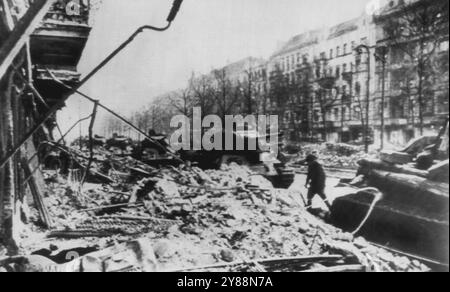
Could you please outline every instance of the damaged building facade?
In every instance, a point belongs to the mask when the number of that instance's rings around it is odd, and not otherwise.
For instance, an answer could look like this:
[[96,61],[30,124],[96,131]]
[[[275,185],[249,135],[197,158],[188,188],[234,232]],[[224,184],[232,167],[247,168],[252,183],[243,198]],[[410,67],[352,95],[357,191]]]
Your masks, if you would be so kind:
[[[358,148],[348,145],[322,145],[315,143],[305,147],[305,153],[317,153],[345,190],[334,188],[328,193],[350,192],[350,203],[354,196],[363,200],[361,218],[354,208],[343,209],[347,201],[329,207],[329,213],[305,198],[303,184],[307,177],[302,153],[285,157],[287,162],[263,160],[260,150],[240,155],[206,152],[183,153],[172,151],[155,120],[161,123],[178,113],[189,116],[193,104],[199,103],[204,114],[214,112],[220,115],[239,113],[274,113],[284,118],[284,128],[293,140],[325,136],[331,140],[356,140],[377,114],[367,112],[374,103],[372,77],[377,75],[376,58],[370,51],[377,45],[375,22],[365,16],[325,30],[314,31],[297,36],[277,52],[269,62],[255,58],[247,58],[192,80],[189,89],[160,97],[174,111],[170,114],[154,107],[150,116],[131,121],[77,90],[146,28],[165,32],[176,17],[182,1],[174,0],[167,27],[157,28],[147,25],[141,28],[82,80],[76,68],[91,31],[92,3],[83,0],[74,14],[66,9],[73,1],[23,0],[0,0],[0,186],[0,271],[157,272],[219,271],[224,272],[301,272],[427,271],[441,269],[446,265],[426,258],[372,243],[365,239],[364,228],[386,230],[386,221],[381,221],[380,228],[373,228],[368,219],[381,218],[393,224],[394,233],[399,233],[398,218],[406,218],[407,226],[425,226],[427,239],[444,243],[448,222],[448,194],[448,177],[441,176],[440,170],[448,168],[448,131],[432,141],[421,141],[402,152],[381,153],[382,160],[360,160],[390,172],[369,172],[354,178],[360,159],[368,156]],[[54,115],[74,92],[95,103],[89,126],[89,137],[68,145],[64,138],[81,120],[65,133],[61,133]],[[95,135],[94,128],[98,106],[122,122],[124,131],[137,131],[140,142],[113,134],[112,140]],[[418,197],[432,203],[434,210],[416,213],[376,205],[380,199],[404,205],[405,193],[413,211]],[[417,169],[410,163],[431,145],[445,160],[429,168]],[[384,187],[397,185],[394,196],[366,186],[376,174]],[[53,151],[59,151],[55,155],[56,166],[44,162]],[[336,214],[344,214],[342,229],[337,228]],[[434,153],[426,153],[425,162],[435,164]],[[353,51],[364,46],[369,51],[355,56]],[[400,165],[386,165],[390,160]],[[346,221],[348,214],[357,216]],[[442,240],[435,237],[442,232]]]
[[19,238],[20,225],[24,217],[26,206],[30,201],[38,208],[45,225],[51,225],[51,221],[45,213],[45,208],[39,207],[43,194],[43,179],[39,169],[39,159],[45,151],[45,141],[53,141],[53,132],[56,128],[55,115],[48,117],[51,110],[58,106],[58,102],[69,91],[51,80],[49,71],[68,84],[75,84],[81,78],[75,69],[80,58],[90,32],[89,17],[90,1],[80,1],[75,13],[68,14],[67,6],[73,4],[67,0],[54,1],[38,0],[1,0],[0,5],[0,156],[0,239],[13,253]]
[[[422,134],[436,134],[443,125],[449,113],[448,98],[448,22],[440,27],[428,27],[431,34],[423,37],[423,45],[434,50],[429,56],[435,66],[425,73],[430,86],[422,85],[423,98],[418,98],[419,84],[417,76],[406,79],[405,71],[417,71],[418,64],[406,60],[407,54],[403,52],[398,43],[388,37],[385,26],[402,14],[407,18],[412,18],[418,10],[441,5],[440,1],[416,1],[412,4],[392,1],[377,16],[365,15],[324,30],[312,31],[294,37],[272,56],[268,64],[268,70],[272,76],[266,80],[272,90],[271,103],[273,109],[285,108],[281,120],[285,130],[291,140],[319,137],[334,142],[347,142],[361,140],[367,120],[366,113],[369,108],[369,134],[376,144],[380,144],[382,126],[384,130],[384,140],[396,145],[404,145],[411,139]],[[282,81],[288,89],[284,94],[286,98],[280,102],[273,90],[280,82],[279,74],[285,77]],[[409,47],[413,56],[417,51],[417,38],[412,35],[402,40],[404,46]],[[385,49],[386,56],[380,56]],[[384,109],[380,108],[383,99]],[[384,125],[380,122],[383,115]],[[441,15],[448,20],[448,16]]]
[[374,87],[374,126],[378,131],[380,126],[381,103],[383,91],[383,75],[384,77],[385,139],[400,144],[420,135],[434,135],[441,129],[448,120],[449,110],[448,98],[449,94],[448,76],[449,52],[448,1],[405,1],[392,1],[374,19],[376,30],[376,49],[381,52],[386,51],[385,68],[379,59],[376,64],[376,77]]
[[[385,26],[399,17],[399,13],[407,16],[416,12],[424,7],[440,7],[442,1],[413,1],[409,3],[392,1],[375,16],[364,14],[359,17],[328,28],[306,32],[292,38],[283,45],[265,62],[259,60],[250,69],[241,66],[243,72],[231,74],[243,84],[251,84],[249,91],[254,104],[253,112],[279,115],[281,127],[287,139],[293,141],[300,141],[363,142],[364,132],[367,124],[370,143],[380,145],[382,128],[384,141],[396,145],[403,145],[413,138],[425,134],[436,134],[443,125],[449,113],[448,100],[448,23],[438,28],[430,35],[423,38],[426,47],[433,46],[433,52],[429,56],[433,63],[433,68],[426,73],[428,82],[419,86],[416,75],[418,64],[407,60],[398,43],[389,39]],[[411,36],[403,40],[415,55],[417,42],[415,37]],[[248,106],[242,108],[240,112],[247,112]],[[448,20],[448,14],[441,17]],[[404,76],[410,76],[408,81]],[[418,97],[420,90],[423,94]]]
[[[371,46],[374,42],[373,25],[367,15],[324,30],[311,31],[294,37],[283,47],[272,56],[269,65],[270,78],[269,82],[273,96],[279,95],[273,89],[280,81],[280,77],[284,76],[284,83],[288,89],[286,93],[289,97],[287,102],[280,96],[271,102],[273,108],[285,107],[286,109],[281,119],[285,131],[292,141],[298,139],[303,140],[323,137],[330,141],[340,141],[345,142],[358,139],[358,135],[362,132],[365,103],[363,99],[367,88],[366,77],[368,73],[367,56],[355,58],[354,49],[361,44]],[[370,68],[372,77],[374,72],[373,68]]]
[[[358,17],[331,27],[306,32],[293,37],[277,49],[268,60],[250,57],[234,62],[193,79],[188,87],[182,91],[189,94],[191,100],[200,99],[205,112],[219,113],[224,106],[227,114],[270,114],[279,116],[279,124],[286,140],[294,142],[319,142],[323,141],[347,143],[383,145],[404,146],[412,139],[424,135],[436,135],[444,125],[449,113],[448,98],[448,61],[449,43],[448,20],[448,3],[442,0],[412,0],[408,1],[391,1],[374,14],[365,13]],[[155,104],[171,113],[170,108],[174,105],[163,101],[177,94],[170,93],[156,99]],[[393,35],[392,27],[408,27],[411,32],[409,36]],[[162,127],[165,132],[172,132],[166,121]],[[403,18],[408,19],[402,25],[393,23]],[[421,14],[430,18],[420,23]],[[432,21],[433,14],[436,19]]]

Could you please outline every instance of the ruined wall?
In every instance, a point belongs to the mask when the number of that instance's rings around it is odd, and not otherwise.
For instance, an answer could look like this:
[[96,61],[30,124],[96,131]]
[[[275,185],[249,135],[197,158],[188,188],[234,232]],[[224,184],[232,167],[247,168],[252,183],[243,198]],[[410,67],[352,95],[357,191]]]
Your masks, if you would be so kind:
[[[387,63],[384,73],[381,62],[377,62],[376,83],[375,101],[379,103],[382,92],[383,72],[385,77],[385,128],[387,140],[393,144],[404,144],[414,137],[422,135],[437,135],[447,118],[449,113],[448,101],[449,79],[448,71],[449,57],[448,11],[443,11],[446,1],[410,1],[416,3],[406,7],[399,1],[391,1],[391,5],[375,18],[377,32],[377,46],[387,48]],[[373,117],[375,128],[375,138],[378,139],[380,134],[380,120],[381,104],[374,104]],[[397,26],[405,28],[401,38],[399,32],[391,28]],[[419,77],[420,62],[423,68]],[[428,38],[427,33],[432,33],[433,38]],[[421,106],[419,96],[422,96],[423,101]],[[422,112],[423,120],[421,121],[420,112]],[[423,127],[423,133],[419,130]],[[426,48],[420,49],[422,45]]]
[[[16,74],[22,74],[24,79],[28,78],[27,74],[28,70],[27,53],[25,48],[21,53],[17,56],[13,63],[18,72],[14,71],[13,67],[9,67],[5,75],[0,77],[0,158],[5,157],[19,139],[18,132],[25,127],[24,109],[21,104],[22,97],[25,93],[25,88],[22,78],[18,78]],[[21,177],[20,169],[18,167],[20,158],[16,156],[0,169],[0,240],[11,248],[15,248],[12,239],[16,236],[12,233],[15,222],[14,218],[16,203],[16,199],[22,190]],[[26,0],[15,1],[9,0],[3,0],[0,4],[0,46],[2,45],[16,25],[26,12],[30,5],[30,2]]]
[[[30,64],[27,55],[25,47],[19,55],[18,55],[6,74],[0,79],[0,157],[4,158],[12,148],[19,143],[23,134],[29,130],[32,120],[32,110],[27,105],[32,103],[33,96],[29,91],[25,81],[29,79],[28,70]],[[8,245],[12,244],[11,240],[17,238],[18,234],[13,234],[13,230],[17,231],[19,229],[13,227],[18,224],[18,218],[14,218],[14,215],[19,216],[20,203],[23,199],[23,195],[25,194],[24,177],[20,164],[24,149],[9,161],[4,168],[0,169],[0,239]]]
[[[0,77],[0,159],[5,158],[9,152],[21,143],[26,136],[46,114],[48,109],[65,94],[43,73],[42,66],[47,66],[53,69],[57,76],[60,69],[64,69],[70,77],[68,81],[76,83],[80,78],[76,71],[76,66],[80,58],[90,32],[89,19],[89,1],[83,1],[79,15],[72,16],[64,14],[66,5],[70,0],[47,2],[51,8],[44,8],[46,13],[42,22],[38,25],[33,25],[34,33],[26,39],[26,44],[11,63],[5,64],[9,67],[4,75]],[[39,187],[43,180],[39,175],[36,151],[43,141],[51,140],[51,128],[55,126],[51,117],[20,149],[5,166],[0,169],[0,242],[6,245],[13,254],[15,250],[15,243],[19,237],[21,221],[25,217],[21,206],[26,202],[25,197],[31,192],[36,205],[43,194]],[[0,48],[11,33],[18,33],[15,26],[22,16],[29,11],[37,15],[39,6],[32,6],[38,2],[28,0],[0,0]],[[75,33],[78,38],[72,38]]]
[[[10,220],[13,212],[12,211],[13,204],[12,199],[14,195],[14,164],[10,162],[6,164],[7,165],[0,170],[0,240],[4,240],[5,238],[11,236],[7,233],[8,227],[12,223]],[[0,81],[0,157],[4,157],[12,145],[12,121],[11,100],[7,92],[8,84],[10,82],[8,74]]]

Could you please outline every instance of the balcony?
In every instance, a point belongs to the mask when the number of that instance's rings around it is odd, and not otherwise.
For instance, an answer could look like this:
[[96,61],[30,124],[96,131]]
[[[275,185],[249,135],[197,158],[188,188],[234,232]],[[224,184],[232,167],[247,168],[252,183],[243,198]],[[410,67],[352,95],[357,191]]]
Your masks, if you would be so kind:
[[361,127],[362,123],[361,120],[355,119],[350,120],[344,121],[344,127],[350,127],[348,128],[355,127]]
[[331,75],[326,75],[318,79],[319,86],[324,89],[332,89],[334,86],[336,82],[336,77]]
[[[384,122],[385,126],[404,126],[408,125],[408,119],[404,118],[385,118]],[[377,118],[371,120],[371,125],[376,127],[380,127],[381,126],[381,122],[379,117],[375,117]]]
[[[408,61],[400,61],[393,63],[389,64],[387,71],[389,71],[393,73],[402,74],[403,74],[414,68],[414,65],[412,64]],[[379,67],[377,67],[378,72],[382,72],[381,67],[380,65]]]
[[79,1],[79,6],[76,7],[72,13],[67,13],[67,5],[72,1],[65,0],[61,0],[56,2],[54,6],[49,10],[45,18],[47,22],[43,25],[59,24],[63,24],[80,25],[89,26],[89,11],[90,5],[89,1]]
[[[340,128],[342,126],[341,122],[331,121],[326,121],[325,124],[327,129]],[[324,128],[324,124],[322,120],[320,119],[315,121],[315,126],[313,126],[317,129],[322,129]]]
[[67,89],[54,82],[54,81],[45,69],[49,68],[58,79],[63,81],[67,84],[73,86],[79,82],[80,76],[77,71],[77,66],[87,42],[91,29],[89,23],[90,15],[89,11],[90,7],[90,2],[86,0],[75,2],[80,3],[80,7],[76,7],[75,11],[66,12],[66,7],[70,0],[58,0],[50,9],[45,16],[41,24],[30,37],[30,52],[33,65],[33,74],[34,84],[36,88],[45,99],[48,105],[52,106],[58,102],[64,95],[68,93]]
[[91,28],[89,25],[89,1],[80,1],[80,7],[73,13],[67,14],[66,7],[70,1],[68,0],[56,1],[54,6],[48,11],[41,25],[33,34],[31,38],[31,56],[34,64],[41,66],[59,66],[75,70],[87,42]]

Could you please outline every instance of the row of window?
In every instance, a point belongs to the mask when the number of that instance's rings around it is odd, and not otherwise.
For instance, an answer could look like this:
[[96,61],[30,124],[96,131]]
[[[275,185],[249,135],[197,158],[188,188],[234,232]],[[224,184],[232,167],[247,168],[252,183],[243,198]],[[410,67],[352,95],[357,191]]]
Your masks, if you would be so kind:
[[353,63],[345,64],[347,63],[340,65],[338,65],[334,68],[333,68],[329,66],[327,68],[323,68],[317,67],[315,70],[316,74],[316,78],[320,78],[326,76],[330,77],[334,76],[339,79],[343,73],[353,72],[354,65]]
[[[327,113],[326,120],[332,122],[341,122],[342,120],[346,121],[355,120],[360,120],[360,111],[358,107],[352,107],[354,108],[346,107],[341,108],[335,108]],[[290,121],[293,117],[295,121],[300,122],[305,119],[305,115],[308,113],[302,112],[291,112],[287,111],[284,117],[285,121]],[[313,118],[314,122],[322,122],[322,115],[321,110],[315,109],[313,112]],[[340,115],[342,111],[343,116]]]
[[[385,113],[385,118],[400,119],[406,119],[414,116],[418,116],[418,105],[413,103],[409,102],[407,98],[398,97],[385,102],[384,106],[386,110]],[[336,107],[326,113],[326,118],[328,121],[335,122],[355,120],[359,120],[361,112],[358,105],[354,105],[351,107],[347,106],[341,107]],[[428,99],[424,105],[424,114],[429,115],[447,113],[449,112],[449,102],[445,95],[440,95],[436,99],[432,98]],[[289,111],[285,113],[285,120],[290,120],[293,114],[294,119],[299,122],[304,119],[308,111],[291,113]],[[313,112],[313,119],[316,123],[322,121],[322,115],[321,110],[315,109]],[[372,113],[376,115],[381,112],[381,103],[377,101],[375,106],[376,112]]]
[[266,79],[267,77],[266,69],[262,69],[252,72],[250,72],[250,78],[253,80],[257,79],[258,80],[262,79]]
[[[329,54],[329,59],[338,58],[336,57],[344,56],[352,52],[356,47],[356,42],[354,41],[352,41],[350,45],[350,51],[347,43],[342,46],[342,49],[340,45],[336,47],[336,50],[332,49],[330,49]],[[367,37],[363,37],[360,41],[361,44],[367,44],[368,40]],[[322,58],[325,58],[326,55],[325,52],[322,52],[321,55]]]
[[281,63],[281,70],[283,71],[287,71],[294,70],[296,67],[296,65],[301,63],[302,59],[302,57],[300,53],[295,54],[297,55],[293,55],[285,57]]
[[[342,53],[341,51],[341,47],[339,46],[336,47],[336,51],[335,51],[332,49],[330,49],[329,55],[329,59],[333,59],[334,57],[338,57],[342,55],[346,55],[348,52],[347,44],[344,44],[342,48]],[[353,50],[355,47],[355,43],[353,40],[351,43],[351,49]],[[336,55],[333,54],[335,53]]]
[[[293,72],[290,73],[285,75],[285,77],[286,83],[290,84],[294,84],[298,81],[302,79],[302,76],[297,74]],[[338,94],[342,93],[347,95],[348,91],[348,87],[347,85],[343,85],[340,87],[334,87]],[[357,97],[361,94],[361,85],[359,81],[356,81],[354,87],[354,92]],[[339,78],[341,71],[340,66],[337,66],[336,71],[336,78]],[[343,66],[343,73],[347,73],[347,66],[345,63]],[[330,68],[327,76],[332,76],[333,74],[332,70],[334,69]],[[316,74],[317,74],[317,78],[323,77],[320,72],[321,71],[317,71]],[[352,64],[349,65],[352,66]]]
[[[307,62],[309,56],[305,55],[300,54],[302,53],[298,53],[290,56],[284,57],[280,63],[281,71],[290,71],[295,69],[297,65],[303,62]],[[356,42],[352,41],[350,45],[350,49],[347,43],[342,46],[337,46],[335,50],[330,48],[329,55],[329,59],[332,59],[336,57],[344,56],[352,52],[356,47]],[[327,59],[325,54],[327,53],[323,52],[319,55],[321,59]],[[366,44],[368,39],[365,37],[361,39],[361,43]]]

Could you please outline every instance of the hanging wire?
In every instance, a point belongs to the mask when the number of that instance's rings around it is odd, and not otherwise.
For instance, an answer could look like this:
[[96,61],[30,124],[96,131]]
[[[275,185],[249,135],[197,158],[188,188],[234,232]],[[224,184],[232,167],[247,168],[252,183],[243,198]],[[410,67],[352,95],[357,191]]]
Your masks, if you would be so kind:
[[167,150],[169,155],[176,160],[182,163],[185,162],[177,156],[171,149],[164,146],[159,142],[155,140],[146,133],[137,127],[132,123],[117,113],[101,103],[97,100],[87,95],[80,91],[69,86],[60,80],[56,78],[56,77],[47,67],[47,71],[51,77],[54,81],[67,89],[72,90],[76,93],[93,103],[98,103],[98,106],[102,108],[123,122],[142,135],[147,139],[156,145],[162,150]]
[[131,36],[109,55],[79,82],[76,87],[66,94],[51,108],[49,110],[40,121],[35,124],[28,133],[24,135],[12,150],[7,153],[5,157],[0,159],[0,169],[4,167],[20,150],[27,141],[34,136],[35,133],[44,125],[46,121],[56,113],[74,93],[84,85],[114,58],[134,41],[137,36],[147,30],[151,30],[159,32],[163,32],[169,29],[177,14],[183,1],[184,0],[174,0],[173,5],[167,20],[167,25],[163,27],[157,27],[149,25],[145,25],[138,28]]

